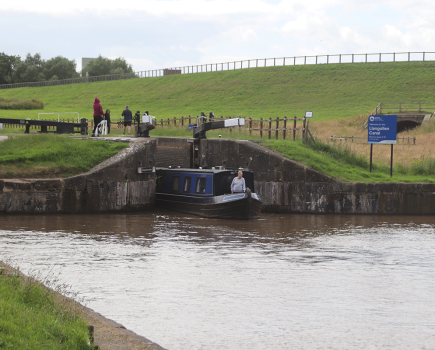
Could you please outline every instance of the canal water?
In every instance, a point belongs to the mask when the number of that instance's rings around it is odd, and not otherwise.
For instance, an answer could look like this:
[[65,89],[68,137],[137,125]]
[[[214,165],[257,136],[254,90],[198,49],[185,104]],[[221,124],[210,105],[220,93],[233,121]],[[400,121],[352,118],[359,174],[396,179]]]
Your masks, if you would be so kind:
[[168,349],[397,349],[435,349],[435,217],[384,216],[294,215],[262,214],[259,220],[241,221],[206,219],[170,212],[153,212],[141,214],[0,216],[0,259],[16,263],[23,271],[57,276],[60,282],[70,284],[89,307]]

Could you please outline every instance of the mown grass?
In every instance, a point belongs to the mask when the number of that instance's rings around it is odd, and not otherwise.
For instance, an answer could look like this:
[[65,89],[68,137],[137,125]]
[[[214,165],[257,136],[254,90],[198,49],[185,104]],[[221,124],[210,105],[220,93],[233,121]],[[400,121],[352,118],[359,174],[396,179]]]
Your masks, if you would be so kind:
[[0,142],[0,178],[46,177],[70,176],[78,173],[85,172],[104,160],[118,153],[119,151],[128,146],[128,144],[96,140],[84,140],[74,139],[64,135],[48,134],[40,134],[38,135],[11,135],[8,140]]
[[[314,116],[310,123],[310,128],[315,136],[324,143],[331,136],[366,136],[367,132],[363,127],[368,115],[379,102],[432,103],[435,86],[435,62],[423,62],[369,63],[273,67],[247,69],[232,71],[179,75],[151,78],[61,86],[0,90],[0,98],[10,98],[44,101],[44,112],[79,112],[81,117],[92,119],[92,102],[97,95],[102,101],[103,109],[110,109],[112,121],[116,121],[127,103],[133,112],[147,110],[158,119],[164,119],[191,115],[196,116],[202,112],[214,112],[216,116],[238,116],[251,118],[302,117],[307,110],[313,111]],[[429,128],[435,123],[430,123],[417,132],[418,142],[416,146],[396,145],[395,150],[393,181],[417,181],[432,182],[434,162],[431,151],[433,143]],[[392,181],[378,176],[382,170],[389,176],[389,151],[380,146],[374,149],[374,171],[368,178],[366,173],[348,169],[348,181]],[[192,132],[184,128],[159,127],[151,132],[151,136],[192,137]],[[242,131],[215,130],[206,133],[208,138],[226,138],[259,139],[258,135],[250,136]],[[290,158],[333,176],[326,165],[319,170],[317,162],[308,162],[316,153],[323,155],[331,152],[317,149],[311,156],[306,158],[288,154]],[[23,118],[34,118],[38,115],[29,111],[0,111],[0,117]],[[353,153],[369,161],[367,145],[355,143],[349,146]],[[121,129],[112,129],[111,136],[119,134]],[[406,131],[403,136],[415,136]],[[343,179],[343,171],[336,175]],[[293,142],[287,148],[294,148]],[[9,132],[3,129],[2,134]]]
[[[147,111],[158,118],[171,118],[191,115],[196,116],[203,112],[213,112],[218,116],[237,116],[258,118],[303,116],[307,110],[314,112],[313,122],[364,114],[373,110],[379,102],[413,102],[432,103],[435,86],[435,62],[422,62],[368,63],[294,66],[255,68],[231,71],[166,76],[161,77],[47,87],[0,90],[0,98],[44,101],[44,112],[79,112],[81,117],[92,118],[92,104],[95,97],[101,98],[103,109],[111,109],[112,120],[120,116],[127,103],[132,111]],[[15,111],[1,111],[0,117],[27,118],[35,118],[35,112]]]
[[36,280],[19,274],[17,270],[12,269],[0,263],[0,349],[24,349],[41,350],[54,349],[85,350],[93,348],[89,341],[88,327],[81,315],[78,304],[71,300],[63,297],[56,291],[46,287]]

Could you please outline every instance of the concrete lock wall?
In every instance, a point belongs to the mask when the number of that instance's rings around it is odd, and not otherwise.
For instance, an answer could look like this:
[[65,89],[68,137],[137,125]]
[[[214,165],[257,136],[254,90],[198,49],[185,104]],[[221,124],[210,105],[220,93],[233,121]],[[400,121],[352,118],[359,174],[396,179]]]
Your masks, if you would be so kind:
[[430,215],[435,214],[435,184],[376,183],[350,183],[342,182],[301,165],[252,142],[224,140],[201,140],[200,155],[201,166],[206,167],[222,165],[236,168],[240,167],[247,168],[255,172],[255,190],[261,196],[263,203],[263,211],[270,212],[305,213],[335,213],[358,214],[401,214]]
[[149,168],[155,164],[155,152],[156,144],[155,140],[140,139],[130,143],[130,147],[125,149],[113,157],[100,164],[87,173],[63,179],[48,179],[0,180],[0,213],[87,213],[141,210],[150,208],[154,205],[155,191],[155,173],[138,173],[138,167]]
[[[373,183],[347,183],[336,180],[281,156],[258,144],[248,141],[220,140],[207,140],[201,140],[198,154],[200,167],[208,168],[221,165],[234,168],[246,168],[255,172],[255,189],[262,199],[264,212],[374,214],[400,214],[431,215],[435,214],[435,184]],[[173,166],[190,167],[192,163],[193,139],[161,138],[144,139],[140,138],[130,143],[130,147],[102,163],[87,173],[63,179],[19,180],[0,180],[0,213],[91,213],[121,211],[144,210],[154,207],[155,195],[155,173],[138,173],[138,167],[145,170],[153,166]]]

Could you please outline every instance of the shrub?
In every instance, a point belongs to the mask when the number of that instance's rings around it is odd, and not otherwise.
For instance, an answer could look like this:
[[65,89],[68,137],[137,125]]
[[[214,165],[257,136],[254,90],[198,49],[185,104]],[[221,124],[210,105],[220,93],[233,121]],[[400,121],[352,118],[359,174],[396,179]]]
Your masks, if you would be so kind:
[[34,100],[30,101],[14,99],[7,100],[7,99],[0,98],[0,109],[11,110],[26,110],[39,109],[43,109],[43,102],[38,101]]

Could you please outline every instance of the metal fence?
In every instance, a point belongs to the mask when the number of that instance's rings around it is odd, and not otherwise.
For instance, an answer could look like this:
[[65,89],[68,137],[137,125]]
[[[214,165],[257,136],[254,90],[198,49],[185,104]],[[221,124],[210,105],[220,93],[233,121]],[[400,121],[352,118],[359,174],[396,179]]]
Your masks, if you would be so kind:
[[435,103],[408,103],[404,102],[398,103],[384,103],[380,102],[372,112],[372,114],[378,114],[387,113],[390,111],[401,113],[429,113],[433,116],[435,113]]
[[254,59],[207,64],[185,66],[135,72],[123,74],[76,78],[71,79],[36,82],[5,84],[0,85],[0,89],[6,89],[24,87],[36,87],[62,85],[93,82],[107,81],[136,78],[145,78],[158,77],[175,74],[186,74],[244,69],[280,66],[301,65],[330,64],[359,63],[405,62],[417,61],[421,62],[428,61],[435,61],[435,52],[401,52],[397,53],[377,53],[355,54],[343,54],[287,57]]

